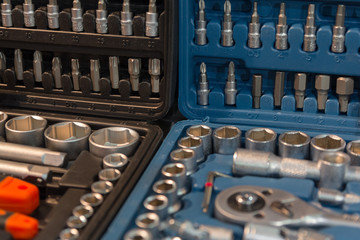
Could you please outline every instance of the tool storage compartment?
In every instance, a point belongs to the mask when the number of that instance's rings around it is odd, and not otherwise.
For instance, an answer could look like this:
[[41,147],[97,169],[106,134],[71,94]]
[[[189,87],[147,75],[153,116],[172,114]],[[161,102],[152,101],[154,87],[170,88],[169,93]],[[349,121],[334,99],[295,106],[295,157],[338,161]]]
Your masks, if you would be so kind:
[[[324,164],[341,166],[351,158],[343,154],[317,156],[318,150],[340,149],[346,152],[345,145],[359,138],[359,111],[357,63],[359,59],[358,30],[356,26],[359,20],[357,11],[360,6],[357,1],[315,1],[309,9],[309,2],[299,1],[268,1],[257,1],[257,14],[253,15],[254,1],[188,1],[179,2],[180,20],[179,109],[189,120],[180,122],[174,126],[144,174],[106,232],[104,238],[146,239],[166,237],[180,237],[184,239],[295,239],[357,239],[359,232],[357,215],[360,211],[357,201],[360,186],[356,178],[350,180],[348,171],[343,179],[341,171],[334,175],[332,166],[325,170]],[[176,197],[166,190],[158,191],[159,187],[172,189],[170,179],[181,185]],[[280,157],[295,157],[295,149],[303,144],[307,146],[297,158],[306,160],[287,160]],[[194,136],[202,136],[201,140],[188,138],[188,130],[195,126]],[[328,197],[331,203],[324,201],[324,188],[333,188]],[[260,25],[257,39],[256,26],[249,26],[249,22],[257,23],[257,17]],[[359,169],[355,159],[347,169]],[[358,148],[354,142],[349,148],[349,155]],[[345,30],[343,39],[341,34],[343,16]],[[200,151],[202,145],[209,146],[209,141],[213,146]],[[231,20],[224,24],[224,19],[229,20],[230,6],[231,2]],[[166,208],[166,200],[160,194],[166,195],[169,204]],[[324,223],[319,224],[319,216],[323,216]],[[287,192],[278,198],[279,190]],[[346,200],[337,202],[334,196],[341,198]],[[285,8],[286,17],[279,12]],[[311,29],[314,19],[316,30]],[[316,48],[312,46],[315,35]],[[189,171],[188,176],[183,176],[184,171]],[[291,193],[291,200],[284,195]],[[332,222],[336,213],[337,223]],[[349,218],[343,214],[355,214]],[[241,149],[234,155],[237,146]],[[308,35],[305,43],[303,34]],[[335,184],[341,178],[340,186]],[[249,39],[254,40],[249,47]],[[205,14],[198,11],[204,8]],[[256,150],[268,150],[263,153]],[[349,202],[350,197],[355,203]],[[194,158],[198,160],[194,165]]]

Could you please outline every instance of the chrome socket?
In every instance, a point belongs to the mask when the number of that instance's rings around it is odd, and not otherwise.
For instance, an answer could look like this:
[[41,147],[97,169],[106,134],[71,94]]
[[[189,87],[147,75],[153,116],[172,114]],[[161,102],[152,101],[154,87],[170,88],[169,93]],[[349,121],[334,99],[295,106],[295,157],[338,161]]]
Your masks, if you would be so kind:
[[186,172],[186,168],[183,164],[179,163],[172,163],[164,166],[161,171],[162,175],[165,179],[169,179],[173,180],[176,184],[178,189],[177,192],[178,196],[182,196],[186,194],[189,190],[188,177],[187,179]]
[[91,218],[94,212],[93,208],[91,206],[87,205],[79,205],[77,206],[72,210],[72,214],[77,217],[83,216],[88,219]]
[[168,199],[168,214],[172,214],[179,211],[181,207],[181,203],[179,200],[177,193],[177,186],[175,182],[173,180],[169,179],[164,179],[166,180],[160,180],[154,183],[153,188],[152,186],[153,191],[157,194],[166,196]]
[[330,134],[324,134],[313,137],[310,143],[311,148],[310,149],[311,159],[314,161],[318,161],[320,158],[320,154],[324,152],[333,152],[344,151],[346,144],[344,140],[338,136]]
[[171,162],[176,163],[180,163],[184,165],[186,169],[186,175],[190,175],[197,171],[198,167],[197,166],[197,162],[195,156],[195,151],[191,149],[183,148],[182,149],[178,149],[171,152],[170,156],[171,160]]
[[310,144],[310,137],[306,134],[302,132],[298,131],[293,131],[289,132],[286,132],[280,135],[279,140],[279,156],[289,158],[303,159],[307,159],[309,158]]
[[139,143],[139,138],[140,140],[139,134],[135,131],[131,129],[122,127],[109,127],[111,128],[106,128],[95,131],[90,137],[89,140],[90,148],[90,152],[99,157],[104,157],[110,154],[115,153],[122,153],[128,156],[132,155],[136,149]]
[[75,216],[71,216],[71,218],[70,216],[66,222],[67,226],[70,228],[80,229],[87,225],[87,219],[83,216],[78,216],[80,217]]
[[150,232],[153,236],[157,236],[159,232],[160,223],[160,219],[158,215],[154,213],[145,213],[138,216],[135,221],[136,226],[140,228],[140,229],[144,229]]
[[5,136],[5,124],[8,118],[8,115],[6,113],[2,112],[0,112],[0,136]]
[[31,0],[25,0],[23,5],[23,9],[24,21],[25,27],[31,27],[29,28],[35,27],[35,22],[34,9],[34,5]]
[[115,182],[121,177],[121,172],[119,170],[111,168],[107,168],[109,169],[104,169],[99,172],[98,175],[99,179],[102,180],[106,181]]
[[107,155],[103,159],[103,169],[110,168],[118,169],[120,172],[124,170],[129,161],[127,156],[121,153],[115,153]]
[[178,142],[178,146],[181,148],[188,149],[192,149],[195,153],[195,157],[196,161],[198,164],[204,162],[205,160],[203,144],[203,141],[200,139],[201,138],[188,136],[188,137],[181,138]]
[[47,120],[39,116],[20,116],[9,120],[6,122],[5,127],[6,134],[6,138],[8,142],[26,145],[40,147],[44,146],[44,136],[43,138],[44,131],[47,125]]
[[146,23],[145,35],[148,37],[157,37],[158,35],[158,13],[156,13],[146,12],[146,20],[145,25]]
[[88,206],[92,206],[90,207],[95,208],[99,206],[103,203],[103,198],[101,194],[97,193],[90,193],[83,195],[80,199],[80,203],[83,205]]
[[79,238],[80,234],[78,230],[74,228],[65,228],[67,229],[63,229],[60,233],[59,236],[60,240],[75,240]]
[[133,31],[132,27],[133,23],[133,13],[131,12],[126,12],[122,11],[121,14],[121,35],[128,36],[129,36],[133,35]]
[[48,25],[50,29],[58,29],[59,27],[59,5],[50,3],[47,6],[47,13]]
[[113,189],[113,184],[109,181],[99,180],[101,181],[94,182],[91,186],[91,188],[92,192],[102,194],[100,195],[105,195],[110,193]]
[[86,124],[78,122],[62,122],[53,125],[47,128],[44,133],[45,137],[45,143],[46,147],[52,150],[57,151],[64,152],[68,154],[69,159],[75,160],[79,154],[84,150],[88,150],[88,138],[91,132],[91,128]]
[[144,200],[143,204],[145,208],[146,209],[151,212],[156,213],[159,217],[160,220],[165,220],[168,215],[169,202],[167,197],[163,195],[151,195]]
[[251,129],[246,132],[245,141],[245,145],[246,149],[263,151],[267,152],[271,152],[273,153],[275,152],[277,135],[272,129],[264,128],[255,128]]
[[146,230],[142,229],[132,229],[125,234],[124,239],[125,240],[153,240],[153,237],[151,233]]
[[13,26],[12,17],[12,9],[11,0],[4,0],[2,4],[1,5],[2,26],[4,27],[11,27]]
[[212,152],[212,129],[209,127],[205,125],[196,125],[188,128],[186,132],[188,136],[195,137],[197,137],[201,139],[203,143],[203,148],[205,156],[207,156],[211,154]]
[[360,140],[356,140],[356,141],[349,142],[346,147],[347,152],[349,155],[351,159],[351,165],[360,166]]
[[214,151],[215,153],[228,155],[233,154],[236,150],[236,149],[241,147],[241,131],[239,128],[232,126],[224,126],[215,130],[214,133],[213,139],[214,143]]

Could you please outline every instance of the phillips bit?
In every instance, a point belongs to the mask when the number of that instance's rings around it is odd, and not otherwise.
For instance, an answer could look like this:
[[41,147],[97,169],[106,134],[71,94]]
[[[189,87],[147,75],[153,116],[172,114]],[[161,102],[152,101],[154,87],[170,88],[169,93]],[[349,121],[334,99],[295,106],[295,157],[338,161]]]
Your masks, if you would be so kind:
[[106,3],[103,1],[105,0],[99,0],[98,4],[98,8],[96,11],[96,27],[97,33],[101,33],[103,34],[108,32],[107,14]]
[[73,86],[74,90],[78,91],[80,90],[79,81],[81,77],[81,74],[79,68],[79,60],[77,59],[71,59],[72,77],[73,82]]
[[316,49],[316,35],[315,16],[315,5],[313,4],[309,4],[308,11],[307,19],[306,24],[304,28],[304,39],[303,50],[306,52],[314,52]]
[[130,76],[130,80],[132,89],[132,91],[139,91],[139,80],[141,69],[141,59],[137,59],[132,58],[128,59],[128,71]]
[[296,73],[295,76],[294,84],[295,94],[296,108],[299,109],[303,109],[304,105],[304,101],[306,88],[307,82],[307,75],[304,73]]
[[345,17],[345,6],[343,5],[338,5],[336,17],[336,21],[334,26],[333,27],[333,33],[332,42],[331,51],[335,53],[343,53],[345,50],[344,41],[345,43],[345,31],[346,29],[344,25]]
[[91,59],[90,62],[90,75],[92,83],[93,91],[95,92],[99,92],[100,90],[100,63],[99,59]]
[[24,23],[26,27],[35,27],[34,7],[34,3],[33,5],[32,0],[24,0],[23,9],[24,19]]
[[21,50],[20,49],[16,49],[14,53],[14,66],[17,80],[24,80],[23,71],[24,73],[23,59],[23,55]]
[[337,79],[336,92],[339,96],[338,95],[339,100],[340,110],[341,113],[345,113],[347,112],[349,100],[354,91],[354,79],[350,77],[340,77]]
[[197,93],[198,97],[198,104],[204,106],[209,104],[209,93],[210,93],[208,80],[207,77],[206,68],[206,64],[203,62],[200,66],[200,76],[198,89]]
[[205,1],[203,0],[199,0],[199,7],[198,18],[196,24],[196,28],[195,32],[196,40],[195,40],[197,45],[203,45],[207,44],[207,31],[206,26],[207,28],[207,23],[205,17]]
[[58,29],[59,27],[59,7],[57,1],[58,0],[49,0],[49,4],[47,6],[47,13],[48,23],[49,29]]
[[233,46],[234,43],[233,38],[233,25],[231,13],[231,4],[229,0],[226,0],[224,4],[224,18],[222,24],[222,37],[221,42],[222,46],[227,46],[225,47]]
[[59,89],[62,88],[61,78],[62,74],[62,66],[61,59],[58,57],[54,57],[52,61],[52,74],[54,79],[55,87],[55,88]]
[[280,12],[278,18],[278,23],[276,26],[276,37],[275,48],[279,50],[284,50],[288,49],[288,31],[287,18],[285,14],[285,3],[281,3],[280,8]]
[[119,89],[119,80],[120,82],[119,75],[119,58],[116,56],[113,56],[109,57],[109,65],[110,77],[111,85],[113,89]]
[[317,102],[318,110],[321,110],[319,111],[325,110],[326,102],[328,98],[328,92],[330,88],[330,76],[326,75],[317,75],[316,78],[315,83],[315,87],[317,91]]
[[285,72],[276,72],[274,90],[274,106],[277,107],[281,107],[282,97],[283,99],[284,94],[285,76]]
[[124,0],[123,2],[121,14],[121,34],[126,36],[130,36],[133,35],[133,31],[132,27],[133,23],[133,14],[134,13],[130,12],[130,5],[129,0]]
[[260,100],[262,93],[262,75],[258,74],[254,74],[253,77],[252,90],[253,104],[253,108],[258,109],[260,108]]
[[145,35],[149,37],[154,37],[158,36],[158,16],[156,4],[156,0],[149,0],[149,5],[148,12],[146,12],[146,26]]
[[1,5],[2,25],[2,26],[7,27],[11,27],[13,26],[12,19],[12,9],[11,0],[3,0],[3,3]]
[[33,67],[35,82],[42,82],[43,64],[42,53],[39,51],[35,51],[33,57]]
[[153,93],[159,93],[160,91],[160,85],[161,63],[160,59],[149,59],[149,74],[151,77],[152,94]]
[[4,53],[2,52],[0,52],[0,77],[2,80],[3,83],[4,81],[4,73],[6,69],[6,57]]
[[71,17],[72,25],[72,30],[75,32],[82,32],[83,30],[83,8],[82,10],[81,4],[79,0],[74,0],[73,2],[73,6],[71,9],[71,13],[72,19]]
[[259,17],[257,9],[257,2],[254,2],[253,7],[253,13],[251,18],[251,22],[249,24],[248,43],[248,47],[251,48],[260,48],[261,44],[260,35],[260,28]]
[[236,103],[236,97],[237,91],[236,87],[235,70],[235,66],[233,62],[230,62],[228,72],[228,76],[225,88],[225,104],[228,105],[235,105]]

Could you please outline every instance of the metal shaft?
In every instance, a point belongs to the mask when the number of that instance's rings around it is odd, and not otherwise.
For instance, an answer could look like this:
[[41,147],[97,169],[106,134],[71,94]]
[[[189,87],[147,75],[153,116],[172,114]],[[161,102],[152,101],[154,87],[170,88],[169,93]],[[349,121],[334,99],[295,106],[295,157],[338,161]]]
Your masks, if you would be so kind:
[[197,100],[199,105],[205,106],[209,104],[209,92],[210,94],[208,79],[207,81],[206,65],[203,61],[200,66],[200,76],[199,81],[197,94],[198,100]]
[[110,77],[111,85],[113,89],[119,89],[119,80],[120,82],[119,75],[119,58],[116,56],[110,56],[109,59],[109,65]]
[[315,5],[313,4],[309,4],[308,11],[307,19],[306,24],[304,28],[304,39],[303,50],[306,52],[313,52],[315,51],[317,46],[316,43],[316,35],[315,16]]
[[252,90],[253,104],[253,108],[258,109],[260,108],[260,100],[262,93],[262,75],[256,74],[254,75],[253,76]]
[[133,31],[132,27],[133,23],[133,14],[134,13],[130,12],[130,0],[124,0],[123,2],[121,14],[121,34],[126,36],[130,36],[133,35]]
[[333,35],[332,40],[331,51],[335,53],[341,53],[345,51],[345,44],[344,46],[345,40],[345,31],[346,29],[344,24],[345,18],[345,5],[338,5],[338,6],[335,25],[333,27]]
[[205,16],[205,1],[203,0],[199,0],[199,8],[198,17],[196,22],[196,26],[195,35],[196,39],[195,41],[197,45],[206,45],[207,43],[207,28],[206,30],[207,24]]
[[305,94],[307,82],[307,75],[304,73],[296,73],[295,76],[294,84],[295,94],[296,108],[299,109],[303,109],[304,105]]
[[251,17],[251,21],[249,24],[248,43],[248,47],[251,48],[260,48],[261,44],[260,35],[260,25],[258,12],[257,7],[257,2],[254,2],[253,5],[253,12]]
[[149,37],[157,37],[158,35],[158,16],[156,4],[156,0],[149,0],[149,5],[148,12],[146,12],[146,24],[145,35]]
[[34,3],[33,5],[32,0],[24,0],[23,9],[24,19],[24,23],[26,27],[35,27],[34,7]]
[[229,47],[234,45],[233,36],[233,25],[231,13],[231,4],[229,0],[226,0],[224,6],[224,16],[222,24],[222,35],[221,42],[222,46]]
[[79,60],[77,59],[71,59],[72,78],[73,82],[73,87],[76,91],[80,90],[79,81],[81,74],[79,68]]
[[13,26],[12,17],[12,9],[11,0],[3,0],[3,3],[1,5],[2,25],[4,27],[11,27]]
[[98,8],[96,11],[96,27],[97,33],[101,33],[103,34],[108,32],[107,14],[107,10],[105,1],[103,0],[99,0],[98,4]]
[[318,200],[321,202],[332,205],[337,205],[352,204],[356,204],[360,203],[360,196],[356,194],[348,193],[344,193],[340,191],[332,189],[322,188],[321,187],[318,191]]
[[52,72],[55,84],[55,88],[59,89],[62,88],[61,78],[62,74],[62,65],[60,57],[54,57],[52,61]]
[[234,62],[230,62],[228,72],[228,76],[224,92],[225,92],[225,104],[228,105],[236,105],[236,98],[237,92],[235,74],[235,66]]
[[318,110],[321,110],[319,111],[325,110],[326,104],[326,102],[328,98],[328,92],[330,88],[330,76],[326,75],[317,75],[316,78],[315,83],[315,87],[317,91],[317,102]]
[[279,50],[284,50],[288,49],[288,31],[287,18],[285,14],[285,3],[281,3],[280,7],[280,11],[278,19],[278,23],[276,26],[276,37],[275,48]]
[[33,61],[33,67],[35,82],[42,82],[43,64],[42,53],[40,51],[36,51],[34,52]]
[[83,10],[81,6],[81,2],[78,0],[74,0],[73,3],[73,8],[72,6],[71,11],[72,19],[71,17],[72,25],[72,30],[75,32],[82,32],[83,30]]
[[161,67],[161,63],[160,59],[152,58],[154,59],[149,59],[149,74],[151,77],[151,81],[152,93],[154,93],[156,94],[160,92],[160,81]]
[[48,25],[50,29],[58,29],[59,27],[59,7],[57,1],[58,0],[49,0],[49,4],[47,5],[47,9]]
[[23,56],[21,49],[15,49],[14,56],[14,64],[16,76],[17,80],[24,80],[24,76],[23,75],[24,71]]
[[284,95],[285,77],[285,72],[276,72],[274,90],[274,106],[277,107],[281,107],[282,103],[282,99]]
[[100,90],[100,63],[99,59],[91,59],[90,62],[90,72],[92,83],[92,87],[94,92],[99,92]]

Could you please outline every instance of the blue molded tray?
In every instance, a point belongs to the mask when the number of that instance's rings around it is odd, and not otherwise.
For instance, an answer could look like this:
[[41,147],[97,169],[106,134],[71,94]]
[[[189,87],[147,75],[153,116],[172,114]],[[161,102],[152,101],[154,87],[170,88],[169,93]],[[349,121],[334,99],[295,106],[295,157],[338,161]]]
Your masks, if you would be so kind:
[[[142,204],[145,198],[153,193],[151,188],[154,182],[160,179],[161,175],[160,170],[165,164],[169,162],[169,156],[171,151],[177,148],[177,143],[178,139],[186,135],[187,128],[193,125],[204,124],[200,121],[196,120],[186,120],[178,123],[174,126],[145,172],[121,209],[102,238],[106,240],[119,239],[130,229],[135,227],[135,218],[140,214],[145,211]],[[225,155],[211,154],[204,163],[199,166],[199,170],[191,176],[192,184],[192,191],[182,198],[183,208],[173,216],[179,220],[189,220],[198,224],[206,224],[214,226],[219,226],[231,229],[234,231],[236,239],[241,239],[243,229],[239,226],[222,222],[213,217],[212,206],[210,204],[210,210],[207,214],[203,213],[201,207],[204,191],[204,186],[208,172],[216,170],[231,175],[232,155]],[[288,191],[304,200],[309,201],[315,200],[314,195],[317,189],[313,181],[309,180],[282,178],[277,179],[248,176],[240,178],[216,178],[214,186],[214,192],[212,198],[211,204],[213,204],[216,194],[227,188],[238,185],[255,185],[272,187]],[[330,227],[319,230],[332,235],[337,239],[357,240],[360,232],[359,229],[340,227]],[[360,183],[356,182],[352,182],[347,184],[345,191],[360,194]],[[360,205],[355,205],[346,209],[348,213],[360,213]],[[351,141],[355,138],[352,134],[338,134],[347,141]],[[242,130],[243,134],[252,127],[241,125],[236,125]],[[310,136],[314,136],[323,133],[322,131],[306,131]],[[290,129],[273,128],[273,130],[280,134]],[[208,123],[207,125],[214,129],[223,126],[220,124],[212,124]],[[334,209],[340,212],[343,210],[334,208]]]

